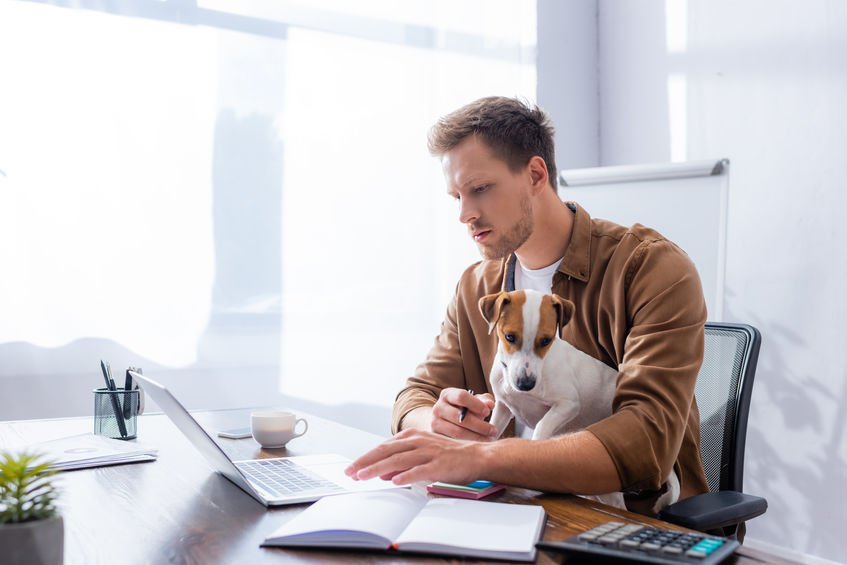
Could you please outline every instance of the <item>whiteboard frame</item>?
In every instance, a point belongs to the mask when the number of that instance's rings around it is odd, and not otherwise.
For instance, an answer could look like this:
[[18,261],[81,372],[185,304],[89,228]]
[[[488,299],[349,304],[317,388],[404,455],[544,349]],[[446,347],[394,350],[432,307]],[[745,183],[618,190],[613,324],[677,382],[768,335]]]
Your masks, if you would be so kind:
[[565,187],[574,187],[660,180],[669,180],[685,178],[721,175],[726,176],[721,184],[719,208],[720,212],[716,269],[717,287],[715,291],[715,299],[714,310],[709,317],[711,321],[724,321],[724,311],[728,210],[729,188],[729,158],[722,159],[669,163],[615,166],[562,170],[559,175],[559,185]]

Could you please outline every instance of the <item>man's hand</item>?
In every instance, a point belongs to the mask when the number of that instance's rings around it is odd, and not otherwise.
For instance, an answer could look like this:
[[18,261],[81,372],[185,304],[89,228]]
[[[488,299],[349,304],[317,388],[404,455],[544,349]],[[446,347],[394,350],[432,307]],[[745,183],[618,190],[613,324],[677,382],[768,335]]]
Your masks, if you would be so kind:
[[[442,391],[436,404],[431,407],[419,407],[406,414],[401,423],[401,429],[416,429],[430,431],[453,438],[480,441],[490,441],[496,438],[498,429],[484,420],[489,416],[494,406],[494,398],[488,393],[475,396],[463,389],[455,388],[447,388]],[[464,418],[460,419],[463,407],[467,409]]]
[[479,449],[479,443],[448,438],[432,432],[410,429],[399,433],[358,458],[344,471],[347,475],[357,480],[364,480],[377,477],[402,485],[421,481],[440,481],[458,484],[466,484],[479,479],[485,468]]
[[464,484],[483,479],[514,486],[549,492],[565,492],[585,494],[602,494],[621,490],[621,484],[615,465],[602,443],[590,432],[585,430],[546,440],[533,440],[513,438],[489,442],[466,441],[450,438],[426,430],[406,429],[361,456],[344,471],[347,475],[357,480],[379,477],[399,485],[422,481],[440,481],[458,484]]
[[[495,438],[498,430],[492,425],[484,420],[490,415],[495,403],[493,396],[487,393],[476,396],[466,390],[457,388],[447,388],[442,390],[439,399],[431,410],[430,431],[453,438],[480,441],[489,441]],[[463,408],[467,409],[464,417],[461,416]]]

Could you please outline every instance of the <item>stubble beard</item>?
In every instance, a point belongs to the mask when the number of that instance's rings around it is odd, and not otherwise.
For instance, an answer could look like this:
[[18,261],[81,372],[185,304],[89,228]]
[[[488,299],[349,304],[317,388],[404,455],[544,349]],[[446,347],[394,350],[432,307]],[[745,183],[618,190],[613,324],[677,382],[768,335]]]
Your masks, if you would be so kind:
[[521,215],[517,221],[506,231],[501,236],[498,240],[490,243],[484,241],[477,244],[483,258],[489,260],[501,259],[509,256],[524,244],[532,234],[534,223],[530,200],[528,196],[523,195],[519,203]]

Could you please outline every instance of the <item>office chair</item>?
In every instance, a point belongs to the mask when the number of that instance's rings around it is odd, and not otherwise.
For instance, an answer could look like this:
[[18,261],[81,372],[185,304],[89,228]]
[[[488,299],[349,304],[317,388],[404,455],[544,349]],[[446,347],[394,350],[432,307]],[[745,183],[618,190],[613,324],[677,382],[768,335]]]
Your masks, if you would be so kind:
[[695,384],[695,395],[700,415],[700,435],[702,460],[710,492],[685,499],[669,506],[659,513],[659,518],[692,529],[717,533],[733,538],[737,536],[743,539],[745,521],[763,514],[767,508],[767,501],[762,498],[742,493],[743,466],[748,412],[760,345],[760,333],[751,325],[707,322],[705,326],[705,345],[704,360]]

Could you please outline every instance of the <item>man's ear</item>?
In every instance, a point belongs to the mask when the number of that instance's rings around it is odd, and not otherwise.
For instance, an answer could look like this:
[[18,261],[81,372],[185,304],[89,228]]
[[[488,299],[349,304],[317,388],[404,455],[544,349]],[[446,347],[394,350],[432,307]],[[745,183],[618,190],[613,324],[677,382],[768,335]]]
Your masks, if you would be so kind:
[[533,194],[537,194],[547,187],[549,174],[547,170],[546,163],[542,157],[536,155],[531,157],[527,165],[532,183],[532,188]]
[[483,317],[489,323],[489,335],[493,332],[501,315],[503,306],[508,305],[511,301],[508,292],[503,291],[498,293],[485,296],[480,299],[478,303],[479,309]]
[[571,319],[575,310],[575,305],[571,301],[554,294],[551,295],[553,306],[557,313],[557,319],[559,331],[559,336],[562,337],[562,331],[564,327]]

